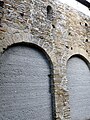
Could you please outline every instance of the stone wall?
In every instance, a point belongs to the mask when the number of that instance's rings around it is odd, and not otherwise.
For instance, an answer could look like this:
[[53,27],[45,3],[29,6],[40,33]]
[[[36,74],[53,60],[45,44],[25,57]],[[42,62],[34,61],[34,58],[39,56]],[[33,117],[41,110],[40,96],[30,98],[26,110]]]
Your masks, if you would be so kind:
[[68,81],[66,77],[66,68],[67,60],[73,55],[78,54],[84,57],[90,62],[90,17],[87,16],[81,13],[66,5],[61,3],[56,0],[5,0],[4,2],[4,6],[2,10],[4,11],[3,18],[1,19],[1,23],[2,27],[0,27],[0,52],[2,53],[6,48],[15,43],[23,42],[28,43],[32,43],[39,46],[41,48],[46,51],[46,52],[49,56],[53,64],[53,72],[55,91],[55,97],[56,115],[56,119],[59,120],[70,120],[70,112],[69,99],[69,95],[67,85]]

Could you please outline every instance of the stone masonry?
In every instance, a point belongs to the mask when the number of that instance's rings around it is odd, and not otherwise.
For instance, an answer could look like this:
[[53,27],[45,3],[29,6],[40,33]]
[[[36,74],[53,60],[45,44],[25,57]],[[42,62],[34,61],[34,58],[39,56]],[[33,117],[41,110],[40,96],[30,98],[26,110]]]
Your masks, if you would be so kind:
[[22,42],[35,44],[44,50],[50,58],[52,62],[53,66],[53,73],[55,97],[56,116],[56,120],[70,120],[70,112],[69,99],[69,95],[67,85],[68,81],[66,77],[66,70],[67,60],[72,56],[76,54],[80,55],[87,59],[87,60],[90,64],[90,17],[86,16],[85,14],[81,13],[70,7],[57,1],[58,0],[2,0],[4,1],[4,5],[2,9],[4,13],[2,19],[1,17],[0,38],[0,52],[2,53],[11,45],[15,43],[20,43]]

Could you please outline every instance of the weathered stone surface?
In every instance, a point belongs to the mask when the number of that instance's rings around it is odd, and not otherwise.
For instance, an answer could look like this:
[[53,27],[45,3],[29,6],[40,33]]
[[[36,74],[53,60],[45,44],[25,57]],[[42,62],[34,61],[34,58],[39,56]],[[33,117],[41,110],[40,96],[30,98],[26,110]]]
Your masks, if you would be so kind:
[[[3,52],[6,48],[12,44],[22,42],[26,42],[35,44],[39,46],[45,50],[49,56],[53,64],[53,70],[54,76],[53,74],[54,79],[55,91],[55,97],[56,115],[56,119],[59,120],[70,120],[69,95],[67,85],[68,81],[66,77],[66,67],[67,61],[71,56],[75,54],[79,54],[83,56],[90,62],[90,17],[87,16],[79,12],[68,6],[61,3],[56,0],[5,0],[4,7],[4,15],[2,19],[2,28],[0,28],[0,52]],[[49,4],[52,8],[53,12],[53,19],[49,20],[47,16],[47,7]]]

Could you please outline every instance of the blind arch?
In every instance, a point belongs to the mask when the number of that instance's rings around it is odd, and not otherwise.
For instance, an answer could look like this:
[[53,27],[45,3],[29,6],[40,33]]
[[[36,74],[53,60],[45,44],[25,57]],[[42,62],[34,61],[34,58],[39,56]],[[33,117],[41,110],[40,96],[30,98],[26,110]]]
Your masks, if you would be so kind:
[[[23,119],[30,120],[37,119],[50,120],[54,119],[52,118],[53,110],[52,104],[51,84],[54,84],[51,81],[50,75],[52,74],[51,69],[52,69],[52,65],[50,68],[50,58],[48,62],[46,55],[42,52],[36,46],[23,44],[17,44],[12,46],[4,52],[5,53],[1,55],[0,60],[0,74],[1,78],[0,85],[1,83],[0,94],[1,97],[0,102],[2,107],[3,105],[3,110],[0,106],[1,115],[0,115],[2,119],[14,119],[12,120],[19,119]],[[31,99],[31,104],[30,102]],[[43,117],[42,115],[43,113]]]
[[85,58],[81,56],[75,55],[76,56],[72,56],[68,61],[67,66],[67,75],[68,83],[69,95],[70,107],[71,119],[74,120],[81,120],[90,119],[90,113],[89,115],[90,111],[89,113],[90,109],[90,101],[89,103],[90,99],[89,95],[90,93],[90,70],[89,63]]

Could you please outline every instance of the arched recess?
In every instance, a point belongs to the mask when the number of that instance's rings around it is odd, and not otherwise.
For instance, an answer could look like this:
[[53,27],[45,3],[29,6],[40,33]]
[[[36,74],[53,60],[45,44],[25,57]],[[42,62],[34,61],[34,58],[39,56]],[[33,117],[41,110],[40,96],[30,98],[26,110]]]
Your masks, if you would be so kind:
[[70,111],[71,120],[85,120],[90,119],[90,64],[88,60],[86,60],[86,58],[80,55],[75,55],[73,56],[68,60],[67,65],[67,75],[68,83],[69,95]]
[[55,116],[55,104],[53,86],[54,86],[53,79],[53,65],[49,57],[44,50],[36,45],[22,42],[23,43],[17,43],[10,46],[4,52],[0,57],[0,118],[5,120],[9,119],[10,120],[43,120],[54,120]]

